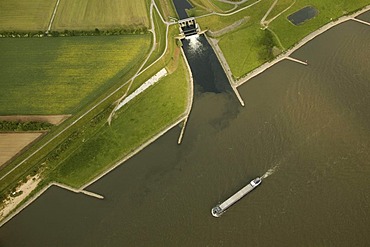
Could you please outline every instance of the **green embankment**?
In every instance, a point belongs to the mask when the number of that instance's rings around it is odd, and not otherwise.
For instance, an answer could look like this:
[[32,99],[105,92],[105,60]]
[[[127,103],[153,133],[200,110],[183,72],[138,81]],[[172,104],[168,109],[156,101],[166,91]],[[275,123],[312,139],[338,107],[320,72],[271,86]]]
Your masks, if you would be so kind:
[[[25,176],[41,172],[44,179],[40,187],[44,186],[51,181],[63,182],[69,185],[78,187],[88,181],[113,165],[115,161],[121,158],[170,124],[184,112],[187,103],[188,83],[182,59],[178,57],[179,51],[174,38],[178,33],[177,27],[171,25],[169,35],[169,46],[165,56],[157,63],[152,66],[136,79],[130,91],[135,89],[166,65],[171,74],[164,78],[153,87],[126,106],[116,115],[110,127],[106,125],[106,121],[113,108],[112,103],[123,95],[127,89],[127,85],[105,102],[91,112],[45,147],[39,152],[5,178],[0,185],[0,196],[6,195]],[[6,173],[26,157],[73,121],[87,109],[85,109],[66,121],[46,136],[26,153],[21,155],[16,160],[0,171],[0,176]],[[139,66],[142,61],[131,70],[120,79],[121,84],[128,80]],[[92,106],[111,92],[113,88],[88,105]],[[92,157],[90,150],[94,150],[94,153],[101,163],[90,162]],[[117,145],[112,148],[110,153],[106,155],[106,149],[111,141]],[[88,162],[76,162],[87,159]],[[124,135],[130,138],[121,137]]]
[[104,125],[95,136],[86,142],[80,149],[61,164],[55,172],[51,174],[51,178],[56,181],[76,187],[80,187],[111,166],[120,159],[162,130],[168,125],[173,122],[184,112],[186,105],[186,97],[188,84],[184,74],[186,74],[184,63],[181,59],[177,70],[173,73],[160,80],[159,82],[137,97],[126,106],[113,121],[111,126]]
[[0,39],[0,46],[3,58],[0,62],[1,67],[0,76],[0,85],[2,89],[0,93],[0,114],[4,115],[15,114],[52,114],[75,113],[81,109],[99,95],[113,86],[116,81],[142,59],[147,52],[150,45],[150,34],[145,35],[107,36],[81,37],[45,38],[8,38]]
[[149,59],[144,67],[146,67],[153,63],[163,52],[165,48],[166,38],[166,25],[162,22],[158,13],[156,12],[158,11],[153,11],[153,19],[155,27],[156,37],[156,47]]
[[[49,179],[67,184],[76,188],[82,186],[107,169],[108,169],[118,161],[172,123],[182,114],[185,112],[187,101],[187,95],[189,91],[188,77],[184,62],[180,54],[174,38],[178,34],[177,27],[171,25],[169,33],[169,46],[164,57],[139,76],[137,77],[130,90],[132,92],[157,72],[165,66],[170,74],[165,77],[146,91],[138,96],[117,112],[112,121],[111,126],[103,125],[97,130],[95,135],[81,145],[77,151],[58,164],[57,168],[48,175]],[[110,112],[106,111],[106,115]]]
[[[236,80],[271,59],[271,47],[274,46],[282,50],[286,50],[310,33],[329,22],[363,7],[370,4],[369,0],[348,1],[340,0],[335,0],[331,1],[327,0],[308,0],[296,1],[293,6],[279,16],[268,25],[269,30],[273,32],[272,45],[266,45],[265,41],[266,31],[261,30],[260,22],[263,17],[274,1],[275,0],[262,1],[249,8],[231,16],[221,16],[213,15],[197,19],[199,24],[203,29],[208,28],[214,31],[222,29],[247,16],[250,17],[247,22],[219,38],[219,44],[231,69],[233,75]],[[308,5],[313,6],[318,9],[319,13],[315,18],[307,21],[301,25],[296,26],[288,21],[287,16]],[[279,0],[265,20],[268,21],[291,5],[293,0]]]

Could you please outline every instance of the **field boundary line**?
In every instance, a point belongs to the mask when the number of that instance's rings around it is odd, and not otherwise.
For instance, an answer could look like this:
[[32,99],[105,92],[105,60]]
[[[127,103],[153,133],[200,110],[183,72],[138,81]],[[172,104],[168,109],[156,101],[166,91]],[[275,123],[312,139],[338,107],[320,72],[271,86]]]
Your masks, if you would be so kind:
[[51,29],[51,27],[53,23],[57,10],[59,6],[60,0],[57,0],[56,4],[54,8],[54,10],[49,23],[46,33],[49,33]]
[[[150,65],[144,69],[142,71],[142,69],[152,52],[149,55],[139,70],[139,72],[137,73],[107,96],[97,103],[66,127],[58,133],[48,141],[41,146],[28,156],[17,165],[8,172],[1,177],[0,176],[0,181],[2,180],[11,173],[19,167],[33,156],[46,146],[53,141],[62,134],[88,114],[101,104],[111,97],[113,95],[116,93],[129,83],[159,60],[159,59],[163,57],[165,53],[168,48],[168,29],[169,23],[164,23],[167,25],[166,40],[166,46],[165,50],[160,58],[159,58]],[[152,5],[156,6],[155,2],[153,0]],[[152,15],[152,11],[151,14],[151,19],[153,19]],[[156,9],[158,13],[159,12],[157,7]],[[155,42],[152,43],[155,44]]]

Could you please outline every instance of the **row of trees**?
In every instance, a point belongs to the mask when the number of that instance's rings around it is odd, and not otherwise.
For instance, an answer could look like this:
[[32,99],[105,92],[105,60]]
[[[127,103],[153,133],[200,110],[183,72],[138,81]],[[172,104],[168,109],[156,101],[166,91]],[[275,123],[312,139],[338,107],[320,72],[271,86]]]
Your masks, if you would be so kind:
[[0,121],[0,131],[33,131],[48,130],[53,126],[55,126],[53,124],[46,122],[26,121],[28,122],[10,121]]
[[148,33],[148,27],[139,27],[135,28],[131,27],[126,28],[121,28],[104,30],[100,30],[96,27],[95,30],[86,31],[82,30],[71,30],[57,31],[45,32],[41,31],[35,32],[17,32],[13,31],[9,32],[1,32],[0,37],[11,37],[15,38],[26,37],[42,37],[49,36],[53,37],[66,36],[66,37],[71,36],[105,36],[116,35],[137,34],[141,34]]

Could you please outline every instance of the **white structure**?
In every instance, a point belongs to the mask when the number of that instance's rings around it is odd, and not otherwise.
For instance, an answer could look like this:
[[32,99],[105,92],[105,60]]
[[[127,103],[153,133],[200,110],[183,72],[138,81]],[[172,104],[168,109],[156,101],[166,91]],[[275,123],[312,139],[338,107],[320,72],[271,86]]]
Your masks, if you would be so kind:
[[115,111],[119,110],[122,107],[138,95],[144,91],[148,88],[153,85],[163,77],[165,77],[167,74],[167,70],[164,68],[163,68],[152,77],[149,79],[131,94],[124,99],[118,106]]

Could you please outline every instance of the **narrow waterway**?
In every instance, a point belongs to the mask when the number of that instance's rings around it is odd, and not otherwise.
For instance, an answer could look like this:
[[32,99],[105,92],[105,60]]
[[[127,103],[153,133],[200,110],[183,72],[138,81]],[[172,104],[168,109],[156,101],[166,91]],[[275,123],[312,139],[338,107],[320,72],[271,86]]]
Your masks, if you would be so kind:
[[[204,58],[208,48],[202,45],[202,37],[197,40],[198,46],[185,42],[184,48],[193,71],[196,92],[192,111],[182,145],[176,145],[179,128],[174,128],[140,153],[86,189],[105,195],[105,200],[97,200],[83,195],[79,195],[57,188],[52,188],[0,229],[0,246],[217,246],[367,246],[370,241],[369,231],[370,227],[370,69],[370,27],[354,21],[348,21],[321,35],[297,51],[292,56],[310,62],[308,67],[289,61],[282,61],[238,88],[247,106],[241,107],[235,97],[228,89],[226,77],[217,65],[218,61],[209,54],[209,59]],[[265,177],[260,187],[233,206],[220,218],[211,217],[210,210],[215,204],[225,199],[258,175]]]

